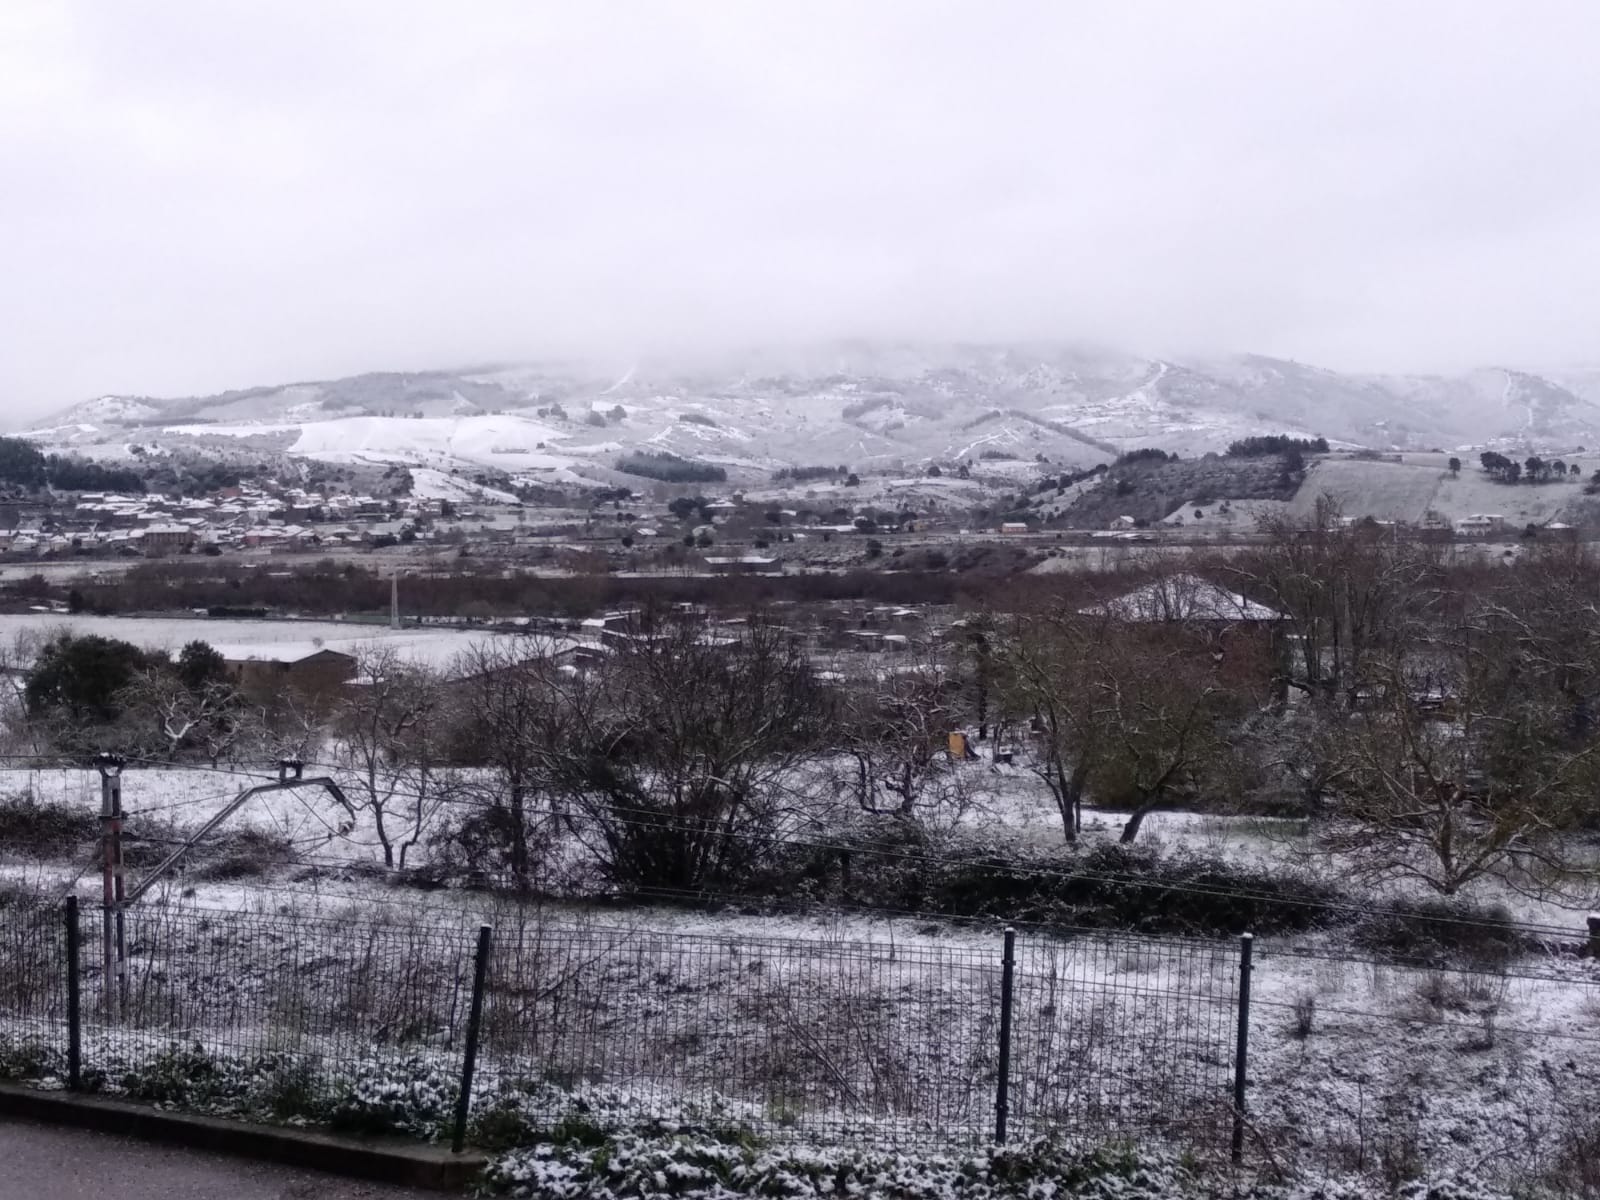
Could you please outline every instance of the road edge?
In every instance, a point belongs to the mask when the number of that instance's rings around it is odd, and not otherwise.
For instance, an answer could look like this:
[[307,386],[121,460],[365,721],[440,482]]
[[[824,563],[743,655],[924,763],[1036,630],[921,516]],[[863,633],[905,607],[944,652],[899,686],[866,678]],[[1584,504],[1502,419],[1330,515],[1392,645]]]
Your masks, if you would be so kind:
[[0,1117],[73,1127],[369,1180],[443,1192],[461,1193],[480,1175],[486,1160],[479,1152],[452,1154],[447,1147],[431,1144],[357,1138],[311,1130],[267,1125],[157,1109],[120,1100],[0,1083]]

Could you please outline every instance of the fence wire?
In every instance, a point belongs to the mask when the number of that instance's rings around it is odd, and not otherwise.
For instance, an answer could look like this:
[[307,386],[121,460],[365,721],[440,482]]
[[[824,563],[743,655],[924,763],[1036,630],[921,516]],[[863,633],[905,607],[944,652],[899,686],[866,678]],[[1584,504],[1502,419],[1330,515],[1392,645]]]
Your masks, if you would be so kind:
[[66,926],[62,909],[20,898],[0,901],[0,1078],[29,1078],[48,1070],[67,1022]]
[[1233,1061],[1238,1009],[1239,951],[1237,944],[1097,934],[1062,940],[1034,940],[1018,944],[1012,1110],[1016,1129],[1026,1134],[1066,1133],[1100,1141],[1115,1137],[1169,1140],[1185,1146],[1227,1149],[1231,1132]]
[[530,1073],[550,1083],[615,1089],[649,1118],[673,1119],[686,1111],[754,1128],[894,1141],[979,1139],[992,1125],[1000,963],[994,950],[908,947],[879,943],[732,938],[605,929],[540,928],[499,936],[493,956],[485,1026],[485,1060],[490,1074]]
[[[896,942],[650,930],[536,915],[494,929],[485,980],[472,1109],[489,1112],[511,1098],[523,1120],[547,1129],[575,1117],[615,1128],[737,1128],[771,1140],[800,1138],[905,1147],[990,1141],[1003,1095],[1009,1138],[1156,1142],[1215,1157],[1231,1150],[1240,986],[1240,943],[1058,929],[1017,936],[1008,974],[1000,934]],[[1402,1174],[1411,1164],[1492,1143],[1497,1162],[1531,1174],[1600,1160],[1600,1127],[1590,1115],[1600,1091],[1600,970],[1593,959],[1551,960],[1547,972],[1410,966],[1262,945],[1257,949],[1250,1014],[1248,1157],[1311,1172]],[[478,931],[457,925],[307,918],[136,904],[125,911],[125,983],[102,969],[99,906],[84,905],[79,960],[83,1085],[154,1101],[256,1114],[245,1093],[263,1086],[337,1089],[374,1068],[391,1080],[434,1079],[440,1126],[451,1117],[469,1035]],[[64,1084],[69,1002],[64,910],[23,899],[0,904],[0,1077]],[[1007,1073],[1002,1077],[1002,998],[1011,981]]]

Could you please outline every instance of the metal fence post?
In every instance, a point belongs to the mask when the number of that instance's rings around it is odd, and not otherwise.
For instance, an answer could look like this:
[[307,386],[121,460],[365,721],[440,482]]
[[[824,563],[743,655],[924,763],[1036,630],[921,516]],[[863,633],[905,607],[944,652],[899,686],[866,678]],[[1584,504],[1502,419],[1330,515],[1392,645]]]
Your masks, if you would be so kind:
[[104,1009],[108,1020],[115,1020],[119,1005],[126,1005],[126,943],[124,911],[125,887],[122,839],[123,819],[121,796],[121,774],[125,760],[114,754],[99,754],[95,760],[102,784],[102,979]]
[[492,932],[490,925],[480,925],[477,942],[473,987],[464,1050],[461,1085],[457,1101],[451,1149],[453,1153],[461,1153],[465,1144],[466,1128],[470,1112],[471,1095],[481,1023],[487,969],[491,947]]
[[1253,946],[1253,935],[1245,932],[1240,939],[1239,981],[1236,1050],[1233,1090],[1233,1116],[1231,1154],[1232,1162],[1237,1164],[1242,1161],[1245,1129],[1248,1038]]
[[67,1057],[69,1090],[76,1091],[81,1090],[81,999],[79,965],[80,928],[77,896],[68,895],[65,905],[66,975],[68,1040]]
[[995,1141],[997,1145],[1006,1143],[1009,1111],[1011,1036],[1013,998],[1015,930],[1008,927],[1004,932],[1004,946],[1002,964],[999,1037],[999,1049],[995,1111]]

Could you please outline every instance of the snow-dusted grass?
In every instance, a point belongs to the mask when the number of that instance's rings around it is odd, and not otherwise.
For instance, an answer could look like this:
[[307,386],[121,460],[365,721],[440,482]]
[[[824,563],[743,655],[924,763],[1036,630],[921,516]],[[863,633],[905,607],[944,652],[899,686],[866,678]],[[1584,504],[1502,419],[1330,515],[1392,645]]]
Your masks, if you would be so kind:
[[[448,895],[428,902],[392,892],[323,900],[321,922],[292,915],[316,899],[265,889],[254,896],[270,919],[179,909],[139,912],[131,941],[136,1004],[114,1034],[125,1060],[163,1055],[174,1042],[237,1058],[286,1053],[333,1066],[375,1054],[383,1061],[455,1054],[459,1041],[474,924],[486,919],[496,928],[496,954],[480,1069],[485,1096],[542,1087],[516,1103],[530,1127],[561,1121],[575,1092],[610,1097],[607,1131],[680,1120],[686,1110],[715,1114],[762,1137],[902,1146],[982,1140],[992,1128],[1001,950],[998,929],[824,914],[786,918],[635,910],[592,915]],[[1600,1102],[1594,1023],[1600,1018],[1600,971],[1593,960],[1512,961],[1499,972],[1440,971],[1361,962],[1325,936],[1262,940],[1256,954],[1250,1049],[1252,1161],[1270,1158],[1298,1172],[1382,1172],[1400,1161],[1506,1176],[1552,1170],[1557,1153]],[[1018,937],[1012,1053],[1012,1131],[1021,1137],[1050,1132],[1089,1145],[1120,1136],[1216,1155],[1226,1144],[1238,973],[1236,944],[1026,929]],[[92,953],[86,960],[85,988],[97,989]]]
[[[1418,523],[1430,509],[1452,522],[1476,513],[1504,515],[1508,529],[1519,532],[1527,523],[1541,524],[1558,519],[1583,498],[1582,479],[1533,485],[1497,483],[1481,470],[1475,454],[1461,452],[1462,470],[1455,476],[1447,470],[1448,455],[1404,454],[1402,462],[1331,458],[1314,463],[1287,511],[1296,518],[1308,518],[1321,495],[1332,494],[1347,514]],[[1594,464],[1578,458],[1586,479]]]
[[[684,1104],[726,1111],[768,1139],[820,1136],[895,1145],[983,1138],[991,1126],[997,1052],[1000,933],[994,925],[820,910],[791,912],[527,907],[480,892],[411,893],[351,867],[378,861],[370,831],[321,795],[260,797],[238,815],[300,845],[311,868],[225,884],[180,878],[140,903],[131,944],[137,986],[153,989],[132,1031],[160,1052],[174,1036],[220,1054],[292,1050],[320,1061],[349,1059],[380,1045],[382,1056],[454,1053],[476,925],[496,929],[496,975],[482,1062],[485,1089],[542,1081],[564,1096],[579,1088],[610,1088],[632,1120],[665,1121]],[[1251,1137],[1297,1170],[1380,1172],[1403,1160],[1511,1175],[1546,1170],[1600,1102],[1600,970],[1593,959],[1520,958],[1481,973],[1374,964],[1352,954],[1342,932],[1259,939],[1251,1031]],[[1092,1141],[1121,1135],[1214,1151],[1226,1139],[1238,946],[1044,929],[1019,933],[1013,1053],[1012,1128],[1020,1135],[1055,1131]],[[1026,770],[970,763],[966,805],[950,831],[1041,854],[1061,848],[1059,817]],[[1300,836],[1296,823],[1163,812],[1150,818],[1145,834],[1173,849],[1202,849],[1247,865],[1286,861]],[[133,838],[143,816],[192,828],[252,780],[225,772],[129,770],[123,791]],[[0,786],[93,807],[99,792],[93,772],[14,772]],[[84,864],[8,864],[7,872],[60,891]],[[360,970],[368,1006],[345,1028],[328,1005],[350,1006],[344,980]],[[1113,838],[1122,813],[1090,811],[1088,838]],[[409,1014],[445,1014],[419,1022],[384,1016],[383,999]],[[1562,914],[1576,937],[1582,918]]]
[[1434,507],[1444,472],[1430,465],[1331,458],[1313,462],[1288,509],[1291,517],[1303,519],[1310,515],[1319,499],[1325,495],[1333,495],[1345,513],[1361,516],[1369,515],[1377,519],[1420,523],[1428,510]]
[[29,613],[4,613],[0,615],[0,644],[11,643],[20,637],[43,640],[64,632],[77,636],[96,635],[128,641],[145,649],[177,651],[190,640],[203,640],[213,644],[270,644],[359,639],[372,640],[392,635],[387,625],[371,622],[277,619],[263,620],[166,617],[151,618],[81,614]]

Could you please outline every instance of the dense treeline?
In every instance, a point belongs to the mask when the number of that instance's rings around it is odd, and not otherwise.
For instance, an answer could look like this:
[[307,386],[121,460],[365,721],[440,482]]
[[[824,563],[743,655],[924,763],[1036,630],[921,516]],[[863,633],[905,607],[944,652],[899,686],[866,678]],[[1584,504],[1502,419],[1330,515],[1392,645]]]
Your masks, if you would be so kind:
[[1286,435],[1259,435],[1233,441],[1228,447],[1226,457],[1268,457],[1276,455],[1314,453],[1329,453],[1329,445],[1325,437],[1299,438]]
[[843,478],[849,474],[848,468],[844,466],[807,465],[781,468],[773,472],[773,480],[790,480],[798,482],[804,482],[822,479]]
[[723,482],[727,478],[725,469],[706,463],[689,460],[667,453],[634,452],[618,459],[614,467],[620,472],[671,483]]
[[0,482],[34,491],[47,486],[58,490],[79,491],[142,492],[146,489],[141,475],[132,469],[109,467],[82,459],[44,454],[26,440],[0,436]]
[[1178,460],[1179,456],[1176,452],[1168,452],[1158,448],[1148,447],[1128,451],[1118,456],[1115,460],[1113,465],[1119,466],[1146,463],[1162,463]]
[[[948,559],[893,573],[868,570],[773,577],[611,576],[546,577],[529,574],[505,577],[499,567],[447,575],[408,577],[401,586],[402,606],[408,615],[433,616],[510,617],[534,614],[584,618],[606,609],[651,602],[686,602],[724,607],[785,601],[869,600],[886,604],[979,602],[995,580],[1011,578],[1016,567],[1030,561],[1003,547],[992,555],[972,556],[974,570],[960,575],[947,570]],[[387,612],[390,586],[386,571],[329,561],[283,574],[256,572],[214,562],[140,564],[120,577],[77,584],[84,609],[94,613],[121,614],[200,609],[229,613],[247,610],[306,615]],[[17,603],[66,598],[66,589],[21,580],[4,591]]]
[[1546,460],[1538,456],[1530,456],[1521,463],[1495,451],[1485,451],[1480,454],[1480,463],[1484,471],[1496,481],[1504,484],[1558,482],[1580,474],[1581,470],[1577,463],[1569,465],[1562,459]]

